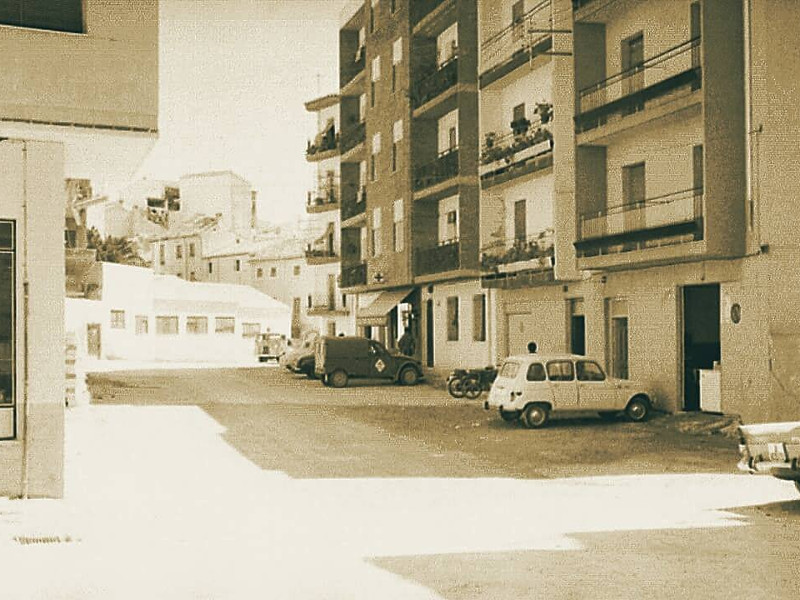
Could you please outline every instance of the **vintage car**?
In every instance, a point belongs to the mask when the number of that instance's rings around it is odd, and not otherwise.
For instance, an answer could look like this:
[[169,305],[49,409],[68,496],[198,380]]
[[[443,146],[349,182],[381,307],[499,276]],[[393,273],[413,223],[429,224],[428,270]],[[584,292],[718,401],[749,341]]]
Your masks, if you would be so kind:
[[351,378],[380,379],[388,379],[404,385],[416,385],[423,377],[421,364],[415,359],[395,351],[389,351],[379,342],[361,337],[343,337],[324,337],[319,339],[316,345],[315,368],[316,375],[321,378],[326,385],[339,388],[346,386]]
[[796,487],[800,492],[800,421],[739,426],[740,443],[739,447],[741,459],[738,465],[739,469],[751,473],[768,474],[780,479],[793,481]]
[[504,362],[484,404],[486,410],[497,409],[504,421],[514,421],[521,418],[525,425],[530,428],[544,427],[552,413],[585,412],[597,412],[602,418],[613,418],[622,413],[635,422],[646,420],[652,409],[654,395],[644,384],[629,380],[616,379],[607,376],[598,361],[583,356],[566,354],[527,354],[508,357]]
[[316,377],[314,370],[314,347],[319,335],[315,332],[310,332],[300,340],[292,342],[288,351],[281,357],[280,364],[293,373],[301,373],[312,379]]
[[259,362],[267,362],[271,360],[279,362],[281,357],[286,351],[287,343],[286,336],[282,334],[272,333],[261,333],[256,340],[257,351]]

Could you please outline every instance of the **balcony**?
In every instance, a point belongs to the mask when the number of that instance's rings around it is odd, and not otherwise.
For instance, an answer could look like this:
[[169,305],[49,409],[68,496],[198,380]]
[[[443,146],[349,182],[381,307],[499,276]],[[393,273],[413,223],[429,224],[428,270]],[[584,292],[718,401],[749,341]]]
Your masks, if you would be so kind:
[[331,210],[337,209],[339,205],[339,188],[338,184],[326,182],[324,186],[316,188],[317,190],[308,192],[307,201],[306,212],[310,214],[325,212]]
[[317,265],[326,264],[339,261],[339,257],[336,253],[334,249],[326,248],[314,248],[310,246],[305,251],[306,262],[310,265]]
[[447,240],[440,243],[433,248],[417,249],[414,254],[415,262],[415,275],[419,276],[456,270],[459,269],[460,261],[459,255],[460,251],[460,242],[457,240]]
[[615,206],[602,211],[581,216],[579,226],[579,240],[575,243],[579,256],[592,256],[617,252],[623,252],[700,240],[703,236],[703,188],[694,188],[652,198],[640,202]]
[[580,133],[603,125],[610,116],[623,117],[645,109],[646,103],[685,86],[691,86],[691,90],[699,89],[702,83],[701,70],[701,37],[691,39],[650,58],[642,63],[585,88],[579,91],[577,116],[575,117],[576,132]]
[[441,153],[435,160],[420,166],[414,170],[414,179],[413,184],[415,192],[441,183],[455,177],[459,174],[459,152],[458,148],[453,148]]
[[357,264],[346,266],[342,264],[340,279],[340,288],[343,289],[359,286],[366,285],[367,277],[367,269],[366,262],[361,262]]
[[501,274],[527,270],[537,271],[541,270],[552,269],[554,254],[554,231],[550,228],[531,236],[526,236],[496,241],[486,246],[481,253],[481,268],[489,273]]
[[488,85],[530,61],[532,57],[552,49],[552,35],[542,31],[551,29],[550,15],[551,0],[543,0],[512,24],[489,37],[481,46],[481,87]]
[[335,128],[332,124],[324,131],[319,134],[313,143],[309,140],[307,144],[307,148],[306,152],[307,160],[314,162],[334,157],[338,154],[339,140],[339,134],[335,132]]
[[337,304],[335,297],[312,297],[312,305],[306,309],[307,315],[312,317],[317,316],[327,317],[340,316],[347,316],[349,313],[349,309],[346,305]]
[[341,141],[341,154],[345,154],[360,144],[365,142],[366,136],[366,121],[360,121],[342,132]]
[[458,57],[456,53],[454,57],[434,70],[422,76],[414,83],[412,93],[412,108],[416,109],[439,96],[449,89],[455,86],[458,82]]
[[526,119],[511,123],[512,130],[498,137],[494,132],[486,133],[480,159],[480,174],[484,188],[551,166],[553,142],[550,126],[552,107],[548,104],[541,104],[542,115],[533,123]]
[[354,195],[351,191],[352,196],[346,200],[343,199],[341,210],[341,219],[343,224],[350,219],[365,213],[366,209],[366,199],[367,195],[365,186],[360,186]]

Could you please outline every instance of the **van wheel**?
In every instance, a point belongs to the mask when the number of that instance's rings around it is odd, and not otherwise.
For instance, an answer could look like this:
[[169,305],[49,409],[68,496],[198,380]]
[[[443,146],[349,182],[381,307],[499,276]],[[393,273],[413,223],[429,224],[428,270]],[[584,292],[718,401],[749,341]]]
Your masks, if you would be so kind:
[[515,422],[520,418],[521,412],[517,410],[507,411],[500,408],[499,412],[501,419],[506,422]]
[[401,384],[407,386],[412,386],[417,384],[419,380],[419,375],[416,370],[412,367],[406,367],[401,371],[399,379]]
[[530,404],[525,409],[522,416],[524,424],[531,429],[543,427],[547,422],[549,417],[549,410],[547,406],[540,404]]
[[644,396],[639,395],[630,400],[625,410],[626,415],[628,419],[634,422],[642,422],[648,418],[650,411],[650,404],[648,399]]
[[331,386],[335,388],[343,388],[347,386],[348,380],[348,376],[346,372],[340,369],[328,375],[328,381]]

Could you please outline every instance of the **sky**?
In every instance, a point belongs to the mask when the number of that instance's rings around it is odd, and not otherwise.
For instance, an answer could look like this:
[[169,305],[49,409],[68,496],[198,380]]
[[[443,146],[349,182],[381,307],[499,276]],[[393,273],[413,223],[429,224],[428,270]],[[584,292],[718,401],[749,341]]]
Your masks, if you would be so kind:
[[338,90],[338,34],[341,11],[350,3],[345,0],[160,0],[160,92],[159,139],[137,175],[151,179],[176,179],[184,174],[215,170],[231,170],[248,179],[259,193],[259,218],[271,222],[290,222],[303,214],[307,192],[314,186],[314,167],[305,161],[306,140],[316,133],[315,116],[305,110],[304,102]]

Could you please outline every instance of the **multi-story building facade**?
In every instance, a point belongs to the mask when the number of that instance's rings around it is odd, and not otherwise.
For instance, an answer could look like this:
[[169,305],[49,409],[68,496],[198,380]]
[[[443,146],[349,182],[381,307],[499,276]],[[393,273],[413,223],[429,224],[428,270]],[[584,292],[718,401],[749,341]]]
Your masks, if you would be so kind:
[[65,367],[63,354],[53,349],[64,347],[64,279],[52,275],[65,265],[64,236],[65,177],[109,184],[118,176],[117,184],[130,177],[156,140],[158,115],[158,1],[146,0],[134,4],[69,1],[57,3],[26,0],[24,12],[20,1],[5,3],[8,10],[0,11],[0,53],[5,58],[0,78],[4,91],[0,104],[0,194],[0,361],[0,496],[61,496],[63,489]]
[[229,230],[241,233],[249,232],[257,227],[257,203],[256,194],[249,181],[230,171],[214,171],[181,176],[178,186],[180,193],[180,211],[187,219],[198,215],[213,216],[217,214],[222,215],[221,225]]

